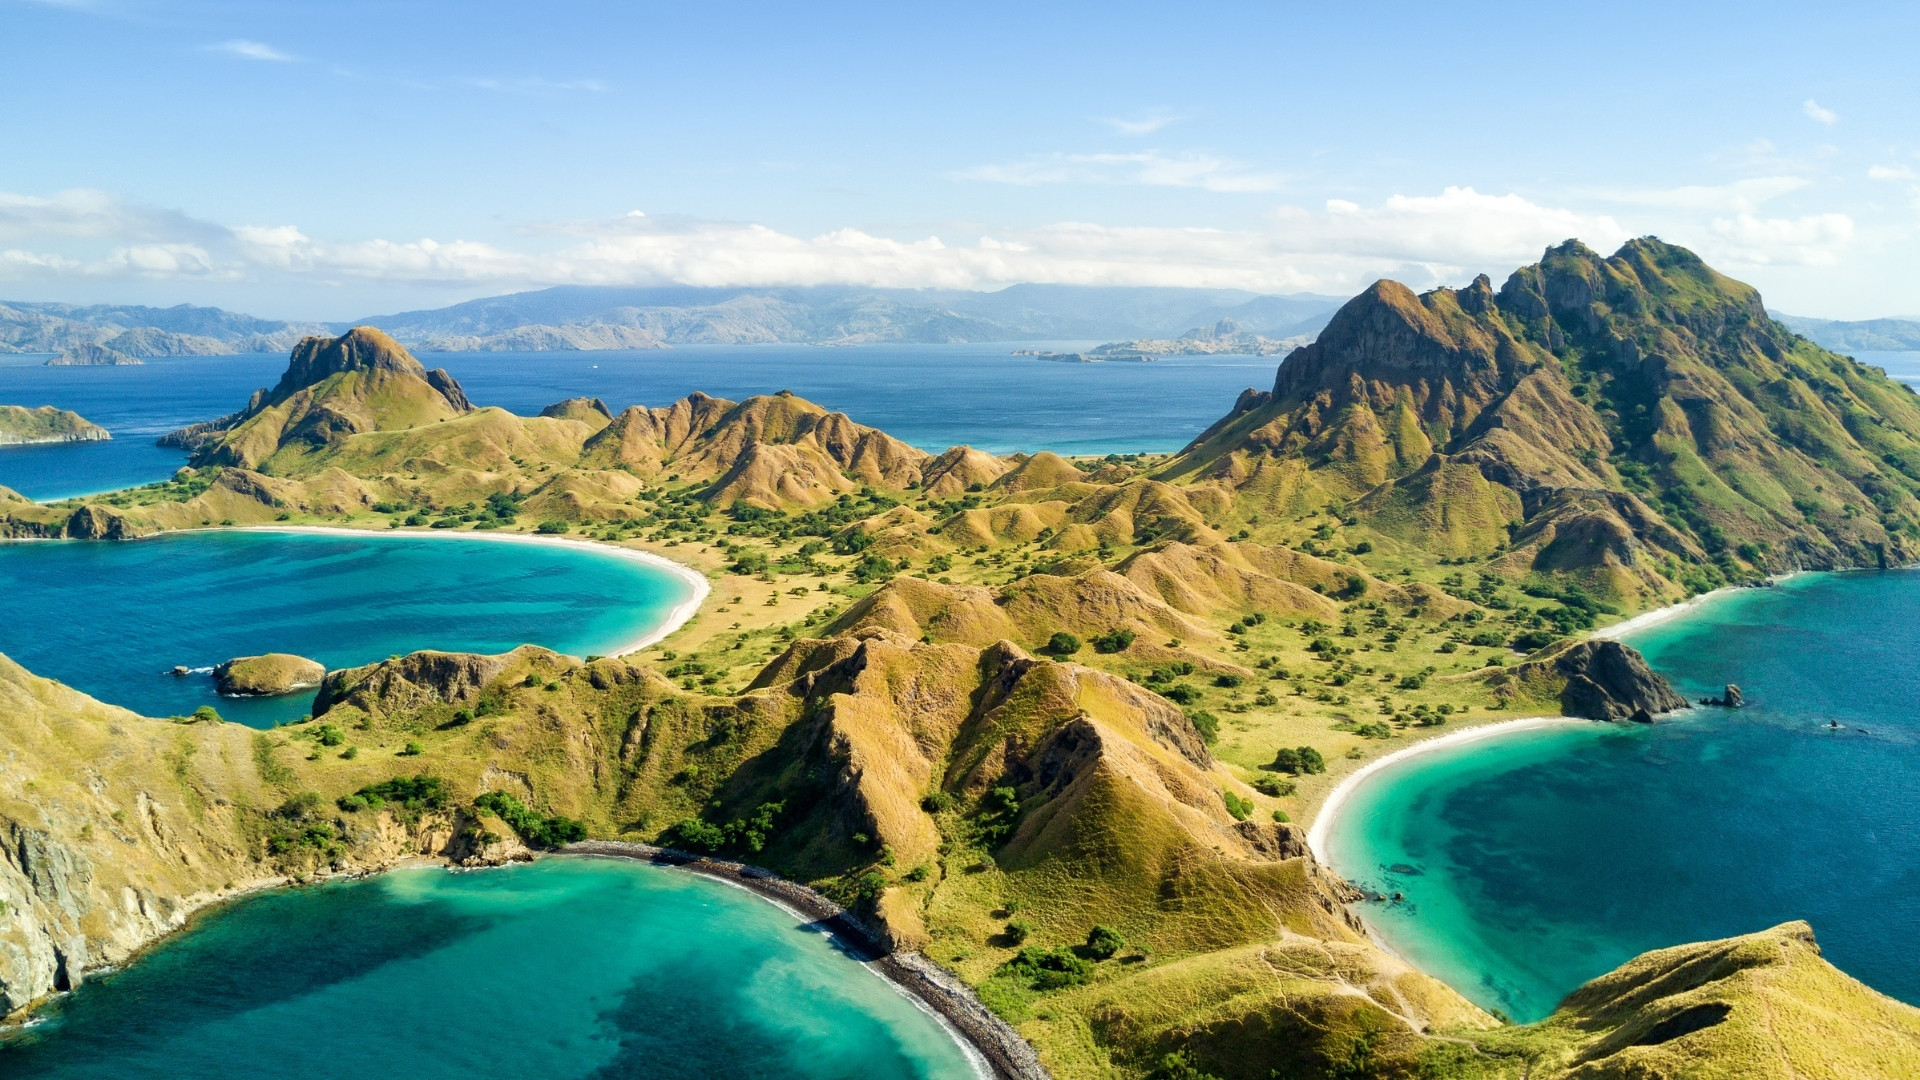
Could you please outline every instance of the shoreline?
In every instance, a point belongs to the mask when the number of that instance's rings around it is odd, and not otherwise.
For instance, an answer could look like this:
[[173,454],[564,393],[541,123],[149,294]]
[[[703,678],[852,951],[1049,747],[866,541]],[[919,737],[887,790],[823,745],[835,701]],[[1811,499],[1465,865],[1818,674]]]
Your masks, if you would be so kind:
[[983,1064],[995,1080],[1052,1080],[1033,1049],[1011,1026],[992,1013],[963,982],[917,952],[889,950],[878,935],[861,920],[815,890],[758,867],[640,843],[588,839],[567,845],[558,852],[565,855],[626,859],[689,872],[748,890],[802,919],[811,920],[855,947],[852,957],[936,1017],[978,1067]]
[[1362,781],[1385,768],[1437,750],[1516,732],[1568,725],[1584,725],[1598,722],[1575,717],[1557,716],[1537,716],[1498,721],[1416,742],[1369,762],[1341,780],[1322,802],[1308,830],[1307,845],[1316,861],[1337,873],[1327,856],[1326,846],[1334,819]]
[[[1728,585],[1674,604],[1644,612],[1609,626],[1592,631],[1587,640],[1617,640],[1622,637],[1694,612],[1713,599],[1745,591],[1754,587],[1746,585]],[[1772,586],[1807,574],[1837,572],[1833,571],[1794,571],[1783,574],[1771,575],[1767,579]]]
[[704,574],[696,569],[652,552],[594,541],[513,533],[395,529],[381,530],[346,528],[335,526],[263,525],[259,526],[227,526],[214,529],[180,530],[150,534],[157,537],[199,531],[259,532],[333,535],[360,538],[372,536],[398,536],[447,540],[476,540],[572,548],[629,560],[667,572],[689,586],[690,596],[670,609],[658,625],[634,640],[616,646],[605,655],[619,657],[645,649],[675,632],[692,619],[711,592],[711,586]]

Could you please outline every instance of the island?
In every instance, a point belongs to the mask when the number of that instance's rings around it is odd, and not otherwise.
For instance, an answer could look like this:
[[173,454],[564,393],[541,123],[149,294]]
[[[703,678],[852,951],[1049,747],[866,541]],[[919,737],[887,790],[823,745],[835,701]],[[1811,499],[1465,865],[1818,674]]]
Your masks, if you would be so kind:
[[1048,361],[1085,363],[1102,362],[1149,362],[1167,356],[1184,355],[1279,355],[1311,343],[1315,335],[1309,334],[1272,339],[1243,330],[1232,318],[1224,318],[1213,326],[1194,329],[1174,339],[1140,339],[1104,344],[1084,352],[1062,353],[1030,349],[1016,350],[1013,355],[1031,355]]
[[470,402],[459,384],[370,327],[298,344],[280,381],[179,439],[193,457],[173,481],[58,506],[0,505],[0,532],[12,537],[126,538],[220,524],[513,531],[650,550],[706,573],[713,593],[676,634],[623,657],[574,658],[530,647],[490,656],[419,652],[325,675],[309,721],[263,732],[196,717],[139,718],[0,661],[0,736],[33,786],[0,786],[1,869],[12,919],[0,932],[0,1007],[11,1014],[126,958],[204,904],[270,883],[377,869],[414,856],[473,866],[534,852],[625,850],[744,868],[740,878],[830,902],[896,961],[954,981],[923,1001],[1009,1026],[1014,1042],[975,1037],[1001,1076],[1196,1080],[1280,1077],[1898,1076],[1920,1074],[1920,1014],[1828,965],[1805,923],[1648,953],[1578,990],[1541,1024],[1510,1025],[1373,942],[1359,913],[1365,895],[1315,858],[1305,827],[1343,779],[1399,748],[1478,725],[1550,714],[1657,724],[1686,702],[1628,646],[1589,635],[1623,618],[1789,569],[1889,566],[1920,558],[1920,398],[1881,372],[1820,348],[1768,317],[1757,293],[1677,246],[1642,237],[1606,257],[1570,240],[1505,279],[1425,292],[1378,281],[1179,453],[1095,457],[922,450],[787,392],[613,410],[583,398],[525,417]]
[[141,366],[145,361],[113,348],[91,343],[84,343],[72,347],[47,360],[45,366],[54,367],[85,366]]
[[0,446],[109,441],[111,437],[109,432],[72,412],[49,406],[30,408],[13,405],[0,405]]
[[216,666],[212,672],[219,694],[229,697],[279,696],[319,687],[325,674],[325,667],[316,661],[293,655],[281,653],[268,653],[263,655],[235,658]]

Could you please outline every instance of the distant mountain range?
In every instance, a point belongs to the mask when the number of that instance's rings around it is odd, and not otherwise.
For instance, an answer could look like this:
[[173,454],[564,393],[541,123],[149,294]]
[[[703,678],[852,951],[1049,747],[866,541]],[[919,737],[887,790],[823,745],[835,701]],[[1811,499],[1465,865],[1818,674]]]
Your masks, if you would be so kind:
[[[1241,290],[1020,284],[998,291],[877,289],[846,286],[747,288],[563,286],[337,323],[294,322],[266,319],[210,307],[0,302],[0,352],[64,353],[95,345],[133,358],[287,351],[305,335],[340,333],[357,324],[378,327],[418,351],[557,351],[656,348],[686,344],[817,343],[821,344],[936,343],[1061,340],[1162,341],[1195,337],[1225,321],[1249,341],[1303,342],[1316,336],[1345,298],[1313,294],[1263,295]],[[1857,351],[1920,350],[1920,320],[1890,319],[1844,322],[1772,313],[1788,327],[1826,348]]]
[[166,308],[110,305],[84,306],[60,303],[0,302],[0,353],[68,353],[96,345],[133,358],[190,355],[219,355],[250,352],[286,352],[305,335],[328,332],[327,325],[261,319],[216,308],[181,305]]
[[[1280,335],[1316,332],[1345,298],[1315,295],[1265,296],[1244,291],[1175,288],[1019,285],[995,292],[872,289],[838,286],[779,288],[632,288],[568,286],[483,299],[434,310],[356,319],[423,349],[524,348],[535,337],[559,340],[621,330],[666,345],[683,344],[954,342],[1169,337],[1228,318],[1252,332]],[[645,347],[635,343],[601,347]]]
[[1887,318],[1859,321],[1840,321],[1788,315],[1770,311],[1771,316],[1795,332],[1830,350],[1846,352],[1861,351],[1903,351],[1920,350],[1920,319]]

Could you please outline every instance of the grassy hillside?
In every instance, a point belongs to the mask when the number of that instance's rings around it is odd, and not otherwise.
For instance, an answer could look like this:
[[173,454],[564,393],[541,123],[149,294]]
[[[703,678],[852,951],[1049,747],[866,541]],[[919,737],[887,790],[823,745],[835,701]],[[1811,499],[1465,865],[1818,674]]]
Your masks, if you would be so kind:
[[[256,831],[219,833],[254,876],[374,862],[407,850],[488,859],[578,831],[721,851],[817,884],[966,979],[1065,1077],[1715,1076],[1777,1051],[1742,1021],[1634,1043],[1695,991],[1732,994],[1775,968],[1604,1004],[1578,996],[1544,1026],[1508,1029],[1369,943],[1347,905],[1356,896],[1305,852],[1299,830],[1338,780],[1377,756],[1461,726],[1567,709],[1620,717],[1671,702],[1647,672],[1602,687],[1572,638],[1632,612],[1776,570],[1907,561],[1920,529],[1920,406],[1907,390],[1766,320],[1757,295],[1679,249],[1644,239],[1605,259],[1570,242],[1507,281],[1419,295],[1385,281],[1345,306],[1321,336],[1179,455],[993,456],[961,446],[933,456],[786,393],[730,402],[702,395],[613,415],[594,401],[561,402],[532,418],[480,407],[376,331],[302,343],[285,378],[232,416],[188,431],[196,464],[163,484],[63,504],[0,503],[7,535],[107,538],[223,524],[312,523],[379,529],[521,530],[654,550],[706,572],[715,591],[691,624],[638,656],[583,662],[531,649],[497,659],[418,655],[328,677],[311,722],[269,734],[270,758],[206,788]],[[355,793],[419,774],[445,782],[439,805],[396,811]],[[1789,941],[1792,1000],[1816,1003],[1843,976]],[[1836,1007],[1908,1031],[1914,1013],[1863,989]],[[1864,1041],[1832,1057],[1863,1075],[1899,1075]],[[1611,977],[1628,990],[1678,985],[1645,959]],[[34,766],[69,783],[84,754]],[[280,822],[316,839],[271,845]],[[227,731],[138,721],[141,731]],[[223,761],[260,745],[239,732]]]

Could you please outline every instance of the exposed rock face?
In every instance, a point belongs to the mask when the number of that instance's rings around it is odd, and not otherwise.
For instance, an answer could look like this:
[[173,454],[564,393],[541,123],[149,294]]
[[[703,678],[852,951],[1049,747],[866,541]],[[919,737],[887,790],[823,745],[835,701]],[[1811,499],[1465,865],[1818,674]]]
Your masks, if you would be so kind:
[[107,441],[112,437],[106,430],[70,411],[48,406],[30,409],[20,406],[0,405],[0,446],[51,443]]
[[1541,668],[1566,681],[1560,699],[1564,714],[1600,720],[1630,719],[1647,723],[1655,715],[1687,707],[1687,703],[1662,676],[1650,669],[1641,653],[1615,640],[1583,641],[1554,656],[1522,665],[1515,672],[1524,678]]
[[258,656],[235,658],[217,666],[213,674],[220,695],[231,697],[277,696],[318,687],[326,674],[324,666],[317,662],[291,654],[271,653]]
[[155,531],[152,526],[134,520],[112,509],[90,504],[75,510],[65,523],[62,535],[71,539],[99,539],[122,540],[150,534]]
[[1722,696],[1701,699],[1700,704],[1705,705],[1732,708],[1739,708],[1743,706],[1744,700],[1740,687],[1735,684],[1726,684]]
[[141,360],[112,348],[90,343],[75,346],[48,360],[45,366],[137,366],[142,364]]
[[194,449],[194,464],[256,467],[290,446],[300,451],[336,446],[355,433],[408,428],[458,417],[475,410],[456,380],[442,369],[427,370],[386,333],[360,326],[336,338],[308,337],[293,348],[288,368],[275,387],[257,392],[244,410],[216,420],[190,426],[162,437],[160,443]]
[[313,715],[318,717],[337,707],[350,706],[372,715],[403,711],[429,704],[474,704],[485,685],[522,657],[551,652],[532,646],[525,646],[498,656],[424,651],[359,667],[326,673],[314,702]]

